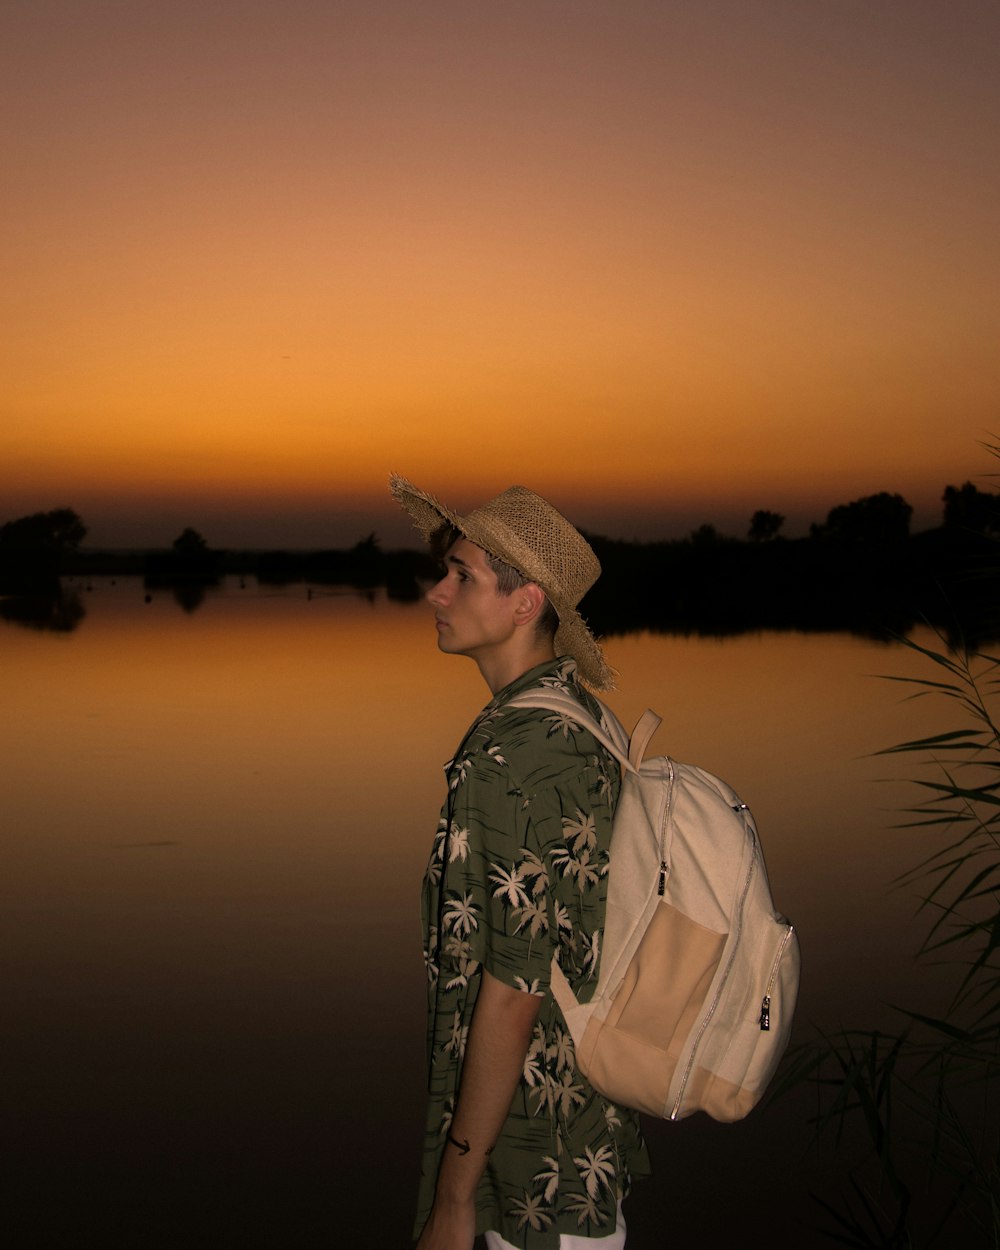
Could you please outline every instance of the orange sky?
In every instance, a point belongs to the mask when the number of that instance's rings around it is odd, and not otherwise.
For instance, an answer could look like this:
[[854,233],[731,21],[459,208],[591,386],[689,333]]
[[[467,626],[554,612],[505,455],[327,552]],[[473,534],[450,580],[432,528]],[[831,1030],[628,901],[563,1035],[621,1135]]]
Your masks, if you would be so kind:
[[977,443],[1000,431],[998,164],[1000,5],[959,0],[703,0],[407,3],[312,0],[14,0],[0,51],[4,200],[0,418],[0,520],[63,504],[82,512],[93,545],[166,544],[190,523],[218,546],[347,543],[374,529],[389,544],[410,536],[384,495],[390,468],[464,506],[517,480],[544,492],[583,526],[617,536],[682,535],[706,520],[739,534],[758,506],[785,512],[795,533],[839,503],[883,489],[904,493],[922,526],[937,521],[942,486],[985,477],[993,465]]

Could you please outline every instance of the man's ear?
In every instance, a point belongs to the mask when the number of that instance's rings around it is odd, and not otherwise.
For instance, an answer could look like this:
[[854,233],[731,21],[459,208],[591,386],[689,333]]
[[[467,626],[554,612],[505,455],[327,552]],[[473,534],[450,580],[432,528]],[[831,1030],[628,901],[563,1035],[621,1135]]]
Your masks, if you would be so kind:
[[515,620],[518,625],[527,625],[536,620],[543,609],[546,602],[546,596],[538,584],[531,581],[518,588],[515,594],[519,597],[515,606]]

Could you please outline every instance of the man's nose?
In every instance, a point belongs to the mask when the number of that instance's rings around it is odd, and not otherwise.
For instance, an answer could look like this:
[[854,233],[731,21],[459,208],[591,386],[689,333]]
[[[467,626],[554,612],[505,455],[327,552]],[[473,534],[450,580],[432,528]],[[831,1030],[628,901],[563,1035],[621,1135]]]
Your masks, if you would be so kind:
[[440,606],[444,601],[444,594],[446,578],[442,578],[426,592],[426,600],[433,606]]

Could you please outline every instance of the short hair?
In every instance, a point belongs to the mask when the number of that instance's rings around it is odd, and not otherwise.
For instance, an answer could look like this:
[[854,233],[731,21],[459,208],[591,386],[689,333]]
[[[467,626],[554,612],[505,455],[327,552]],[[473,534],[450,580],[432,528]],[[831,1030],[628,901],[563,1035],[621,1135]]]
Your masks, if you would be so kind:
[[[507,597],[516,590],[534,580],[524,575],[514,567],[491,553],[484,550],[488,565],[496,575],[498,593]],[[445,520],[430,536],[429,541],[432,554],[439,560],[443,559],[456,541],[466,536],[457,528]],[[544,605],[536,623],[536,631],[540,634],[554,636],[560,624],[559,615],[546,594]]]

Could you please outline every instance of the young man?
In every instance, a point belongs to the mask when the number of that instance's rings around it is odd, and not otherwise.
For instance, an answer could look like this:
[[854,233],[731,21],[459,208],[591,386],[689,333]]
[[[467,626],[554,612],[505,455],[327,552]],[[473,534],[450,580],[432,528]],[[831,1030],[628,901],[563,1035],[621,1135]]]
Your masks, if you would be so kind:
[[464,518],[396,475],[389,489],[444,560],[445,574],[429,593],[441,651],[473,658],[494,696],[466,733],[446,771],[448,791],[424,885],[423,918],[429,985],[429,1101],[417,1226],[418,1250],[471,1250],[477,1232],[485,1235],[488,1250],[620,1250],[626,1238],[620,1205],[633,1179],[649,1171],[636,1114],[607,1103],[578,1072],[572,1040],[549,988],[553,955],[579,999],[588,1000],[598,979],[612,818],[619,787],[618,764],[591,734],[562,714],[508,706],[513,695],[536,686],[568,691],[601,721],[601,707],[581,683],[601,691],[613,679],[599,646],[576,609],[601,569],[587,542],[554,507],[524,487],[512,487]]

